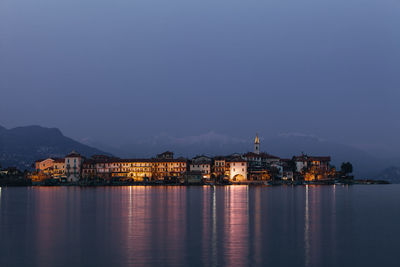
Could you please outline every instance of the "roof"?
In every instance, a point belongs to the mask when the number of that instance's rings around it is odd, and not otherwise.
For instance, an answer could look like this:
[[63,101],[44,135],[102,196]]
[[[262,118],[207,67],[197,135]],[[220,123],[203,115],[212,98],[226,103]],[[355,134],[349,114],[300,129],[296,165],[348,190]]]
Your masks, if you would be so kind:
[[211,165],[211,161],[192,161],[191,164],[194,165]]
[[228,162],[248,162],[246,160],[238,157],[237,158],[233,158],[228,160]]
[[84,161],[84,164],[89,164],[108,163],[130,163],[137,162],[152,163],[157,162],[161,163],[166,162],[187,162],[187,160],[183,158],[173,159],[167,159],[161,158],[163,159],[155,158],[136,158],[126,159],[114,158],[110,158],[108,159],[89,159]]
[[170,151],[166,151],[164,152],[159,154],[159,155],[168,154],[172,154],[174,153]]
[[249,152],[243,155],[243,156],[247,158],[258,158],[275,159],[279,159],[279,157],[263,152],[259,154],[253,152]]
[[57,163],[64,163],[65,161],[65,159],[63,158],[53,158],[54,162]]
[[331,157],[329,156],[314,156],[302,155],[300,156],[296,156],[292,158],[296,161],[306,162],[313,161],[318,161],[327,162],[331,161]]
[[66,158],[79,157],[80,157],[82,156],[78,153],[74,151],[71,152],[71,153],[66,156]]
[[182,158],[174,159],[166,158],[154,158],[150,160],[153,162],[185,162],[186,164],[187,160],[188,159]]

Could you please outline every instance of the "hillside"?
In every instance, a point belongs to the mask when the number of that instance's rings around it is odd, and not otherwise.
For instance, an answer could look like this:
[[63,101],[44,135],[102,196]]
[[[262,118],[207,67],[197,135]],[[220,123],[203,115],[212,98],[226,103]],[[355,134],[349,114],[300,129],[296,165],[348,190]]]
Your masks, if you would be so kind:
[[47,128],[39,126],[32,126],[20,127],[9,129],[0,126],[0,164],[4,167],[15,166],[21,169],[29,169],[35,160],[50,157],[63,157],[73,150],[77,151],[85,156],[90,156],[96,154],[108,154],[100,150],[80,143],[63,135],[59,129],[55,128]]

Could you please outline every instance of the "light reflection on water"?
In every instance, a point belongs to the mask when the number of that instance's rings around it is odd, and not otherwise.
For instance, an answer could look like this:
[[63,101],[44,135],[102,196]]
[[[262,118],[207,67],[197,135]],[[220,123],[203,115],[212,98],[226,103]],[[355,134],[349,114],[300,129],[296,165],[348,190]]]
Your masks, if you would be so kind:
[[397,266],[397,255],[400,219],[400,185],[384,186],[345,186],[252,187],[246,186],[160,187],[108,187],[88,188],[70,187],[0,188],[0,266],[197,266]]

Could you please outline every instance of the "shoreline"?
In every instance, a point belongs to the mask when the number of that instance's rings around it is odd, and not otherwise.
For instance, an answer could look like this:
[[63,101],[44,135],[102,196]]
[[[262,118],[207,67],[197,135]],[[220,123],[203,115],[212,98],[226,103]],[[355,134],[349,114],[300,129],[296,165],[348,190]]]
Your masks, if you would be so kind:
[[36,182],[32,182],[28,180],[24,180],[7,181],[0,181],[0,187],[5,187],[9,186],[16,187],[32,187],[38,186],[55,187],[66,186],[89,187],[119,186],[226,186],[237,185],[260,186],[291,186],[322,185],[373,185],[392,184],[388,181],[382,180],[340,180],[318,181],[253,181],[233,183],[214,183],[210,182],[194,183],[165,182],[164,181],[146,182],[141,182],[101,181],[60,182],[52,181]]

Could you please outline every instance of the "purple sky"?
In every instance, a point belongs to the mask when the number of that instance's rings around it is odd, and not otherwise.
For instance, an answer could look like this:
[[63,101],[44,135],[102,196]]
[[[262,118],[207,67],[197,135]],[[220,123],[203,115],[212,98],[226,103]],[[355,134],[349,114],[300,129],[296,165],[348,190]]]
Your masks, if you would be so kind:
[[369,149],[387,149],[394,152],[400,149],[400,0],[218,0],[112,0],[1,0],[0,5],[0,125],[7,127],[36,124],[59,128],[67,135],[80,140],[87,138],[105,143],[126,143],[152,135],[164,133],[179,137],[201,135],[210,131],[238,138],[247,138],[257,132],[264,137],[285,133],[311,134],[338,142],[356,145]]

